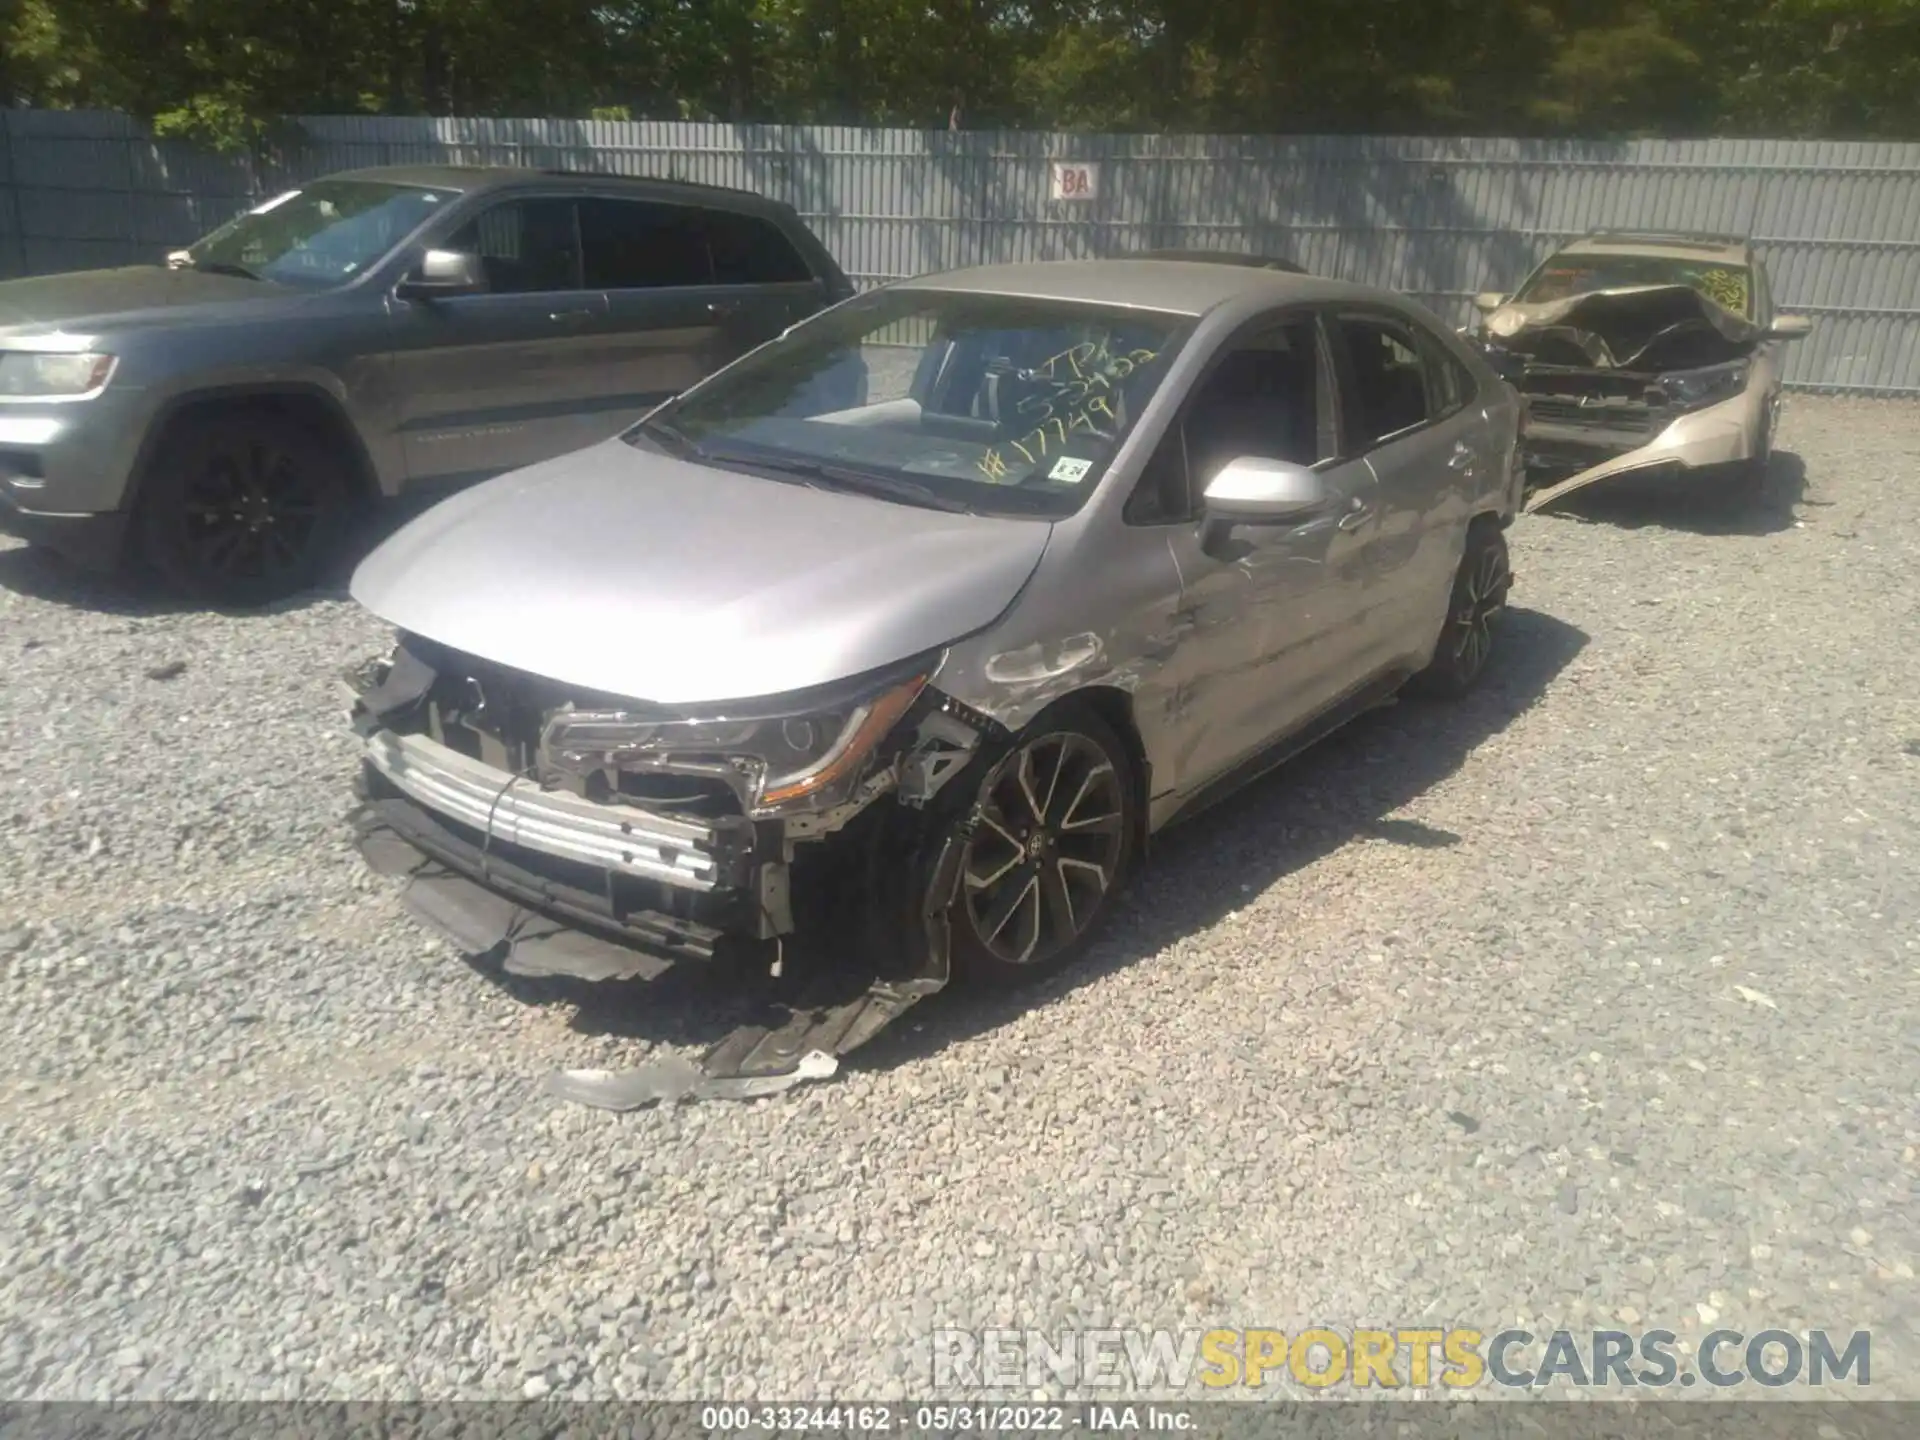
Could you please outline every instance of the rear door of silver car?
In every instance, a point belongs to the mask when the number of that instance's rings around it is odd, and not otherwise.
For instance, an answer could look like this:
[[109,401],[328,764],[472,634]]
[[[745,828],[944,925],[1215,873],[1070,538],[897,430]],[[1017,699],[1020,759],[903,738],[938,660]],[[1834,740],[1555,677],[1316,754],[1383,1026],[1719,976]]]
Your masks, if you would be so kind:
[[606,297],[583,286],[574,199],[564,194],[518,194],[495,202],[428,244],[480,255],[489,282],[487,293],[395,302],[392,319],[393,365],[399,431],[411,484],[476,479],[555,456],[603,437],[593,406],[607,381],[597,349],[596,330],[606,313]]
[[1368,579],[1356,625],[1363,648],[1355,663],[1365,677],[1404,659],[1426,643],[1446,606],[1466,524],[1476,496],[1488,489],[1499,458],[1488,452],[1484,422],[1468,401],[1474,393],[1471,379],[1443,369],[1438,339],[1404,317],[1380,310],[1346,309],[1334,315],[1332,327],[1340,367],[1347,452],[1363,457],[1378,481],[1379,522],[1370,533],[1364,562]]

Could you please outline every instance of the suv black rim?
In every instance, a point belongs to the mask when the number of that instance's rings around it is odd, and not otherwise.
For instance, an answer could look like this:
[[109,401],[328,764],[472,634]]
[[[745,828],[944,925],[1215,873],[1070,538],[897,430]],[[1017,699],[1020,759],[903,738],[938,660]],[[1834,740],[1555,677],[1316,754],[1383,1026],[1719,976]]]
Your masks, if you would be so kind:
[[182,509],[186,545],[197,567],[206,575],[229,579],[279,579],[298,571],[308,558],[322,513],[322,487],[290,451],[256,439],[241,446],[216,450],[187,485]]
[[977,939],[998,960],[1016,966],[1044,962],[1084,934],[1114,881],[1124,847],[1125,803],[1115,766],[1098,744],[1077,732],[1061,732],[1030,739],[998,764],[984,783],[978,821],[964,863],[966,909]]
[[1455,653],[1465,673],[1477,673],[1486,661],[1492,646],[1492,626],[1503,609],[1510,578],[1503,547],[1489,544],[1463,575],[1462,594],[1454,613]]

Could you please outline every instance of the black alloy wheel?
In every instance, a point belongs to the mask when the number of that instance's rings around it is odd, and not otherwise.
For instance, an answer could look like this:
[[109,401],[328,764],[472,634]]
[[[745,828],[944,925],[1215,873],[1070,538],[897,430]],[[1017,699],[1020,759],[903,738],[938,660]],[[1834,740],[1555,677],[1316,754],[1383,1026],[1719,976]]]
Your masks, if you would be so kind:
[[1455,577],[1447,619],[1432,662],[1416,679],[1419,691],[1452,699],[1463,695],[1477,683],[1487,668],[1513,579],[1504,535],[1492,522],[1476,521],[1469,531],[1466,549]]
[[955,908],[961,959],[969,971],[994,981],[1012,983],[1060,968],[1081,950],[1125,877],[1133,839],[1136,803],[1129,754],[1108,726],[1092,715],[1071,715],[1036,726],[992,766],[979,787],[971,836],[963,856],[959,895]]
[[187,421],[164,442],[141,502],[141,538],[144,555],[176,590],[215,603],[257,607],[312,587],[340,541],[351,499],[344,466],[325,440],[299,425],[243,412],[232,417]]

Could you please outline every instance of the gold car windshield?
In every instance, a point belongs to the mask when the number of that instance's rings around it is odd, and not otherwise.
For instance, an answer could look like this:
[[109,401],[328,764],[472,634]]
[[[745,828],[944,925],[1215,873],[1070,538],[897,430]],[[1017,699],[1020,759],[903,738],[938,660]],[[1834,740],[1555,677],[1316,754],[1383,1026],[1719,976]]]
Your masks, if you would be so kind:
[[1752,276],[1748,266],[1701,262],[1673,257],[1636,255],[1562,256],[1548,262],[1515,300],[1523,304],[1548,303],[1598,291],[1638,286],[1686,285],[1702,293],[1724,309],[1746,318],[1752,318]]

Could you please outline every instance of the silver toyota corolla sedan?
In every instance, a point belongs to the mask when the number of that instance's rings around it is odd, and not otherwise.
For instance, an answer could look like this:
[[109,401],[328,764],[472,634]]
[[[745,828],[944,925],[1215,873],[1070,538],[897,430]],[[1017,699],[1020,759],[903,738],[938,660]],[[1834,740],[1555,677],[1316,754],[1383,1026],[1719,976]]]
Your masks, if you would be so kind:
[[412,875],[411,906],[474,952],[496,950],[517,973],[642,978],[731,949],[781,966],[796,935],[869,955],[872,990],[709,1058],[711,1074],[790,1073],[803,1053],[845,1051],[954,971],[1005,982],[1060,966],[1084,945],[1155,833],[1409,684],[1450,696],[1467,690],[1487,667],[1511,578],[1503,533],[1521,496],[1518,398],[1469,345],[1421,308],[1383,292],[1281,271],[1192,260],[1113,260],[985,267],[893,284],[807,320],[661,407],[619,438],[497,478],[441,504],[392,537],[357,570],[352,594],[400,632],[394,653],[355,671],[354,724],[363,738],[361,848],[381,870]]

